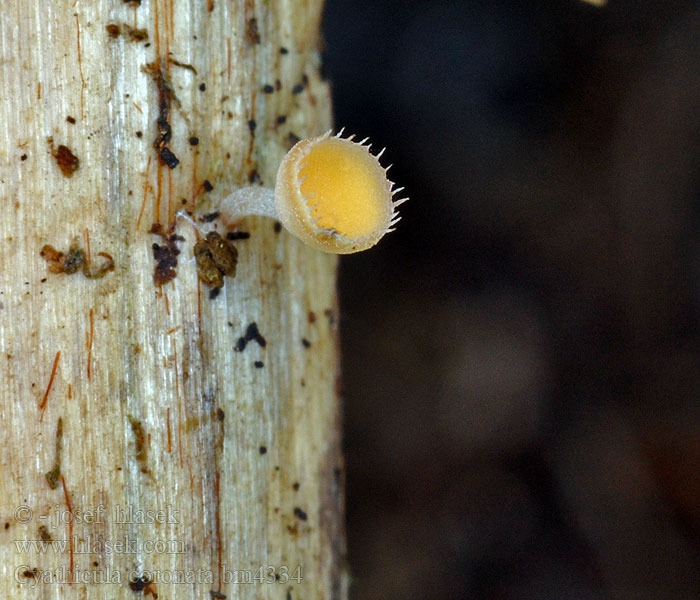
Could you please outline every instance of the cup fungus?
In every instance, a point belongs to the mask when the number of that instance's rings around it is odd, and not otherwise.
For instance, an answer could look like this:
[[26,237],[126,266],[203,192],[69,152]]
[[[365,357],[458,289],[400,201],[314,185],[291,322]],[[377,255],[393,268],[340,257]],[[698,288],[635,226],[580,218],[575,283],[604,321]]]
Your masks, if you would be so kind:
[[333,137],[329,132],[321,136],[299,141],[286,155],[280,164],[274,189],[253,186],[239,188],[223,199],[217,209],[230,222],[251,215],[260,215],[276,218],[292,233],[308,245],[326,252],[340,254],[352,253],[367,249],[376,244],[400,219],[395,208],[407,199],[394,201],[393,196],[404,188],[394,190],[385,168],[380,165],[379,156],[371,154],[365,140],[358,143],[352,141],[353,137],[342,138],[342,131]]

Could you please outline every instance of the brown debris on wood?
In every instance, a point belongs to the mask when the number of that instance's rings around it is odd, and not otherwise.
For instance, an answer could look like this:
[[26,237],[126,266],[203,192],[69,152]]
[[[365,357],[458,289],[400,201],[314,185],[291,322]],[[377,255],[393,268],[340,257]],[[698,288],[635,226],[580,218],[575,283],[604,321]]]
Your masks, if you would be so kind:
[[61,273],[69,275],[81,271],[86,278],[91,279],[98,279],[103,277],[115,268],[113,258],[108,253],[102,252],[96,254],[105,259],[102,265],[92,269],[91,264],[87,259],[84,251],[78,244],[76,239],[71,245],[67,253],[59,252],[52,246],[47,244],[43,246],[40,252],[40,256],[49,263],[48,269],[50,273],[58,274]]
[[61,454],[62,446],[63,424],[62,418],[59,417],[57,424],[56,437],[56,445],[54,466],[50,471],[45,474],[48,484],[51,489],[57,489],[61,474]]
[[137,592],[143,592],[143,596],[151,596],[154,600],[158,600],[158,594],[155,589],[155,585],[148,576],[144,574],[139,577],[135,577],[130,580],[128,585],[131,590]]
[[160,245],[156,243],[152,244],[153,256],[157,263],[154,272],[154,281],[156,285],[161,286],[175,278],[177,274],[175,268],[178,263],[177,256],[181,253],[177,245],[179,242],[184,241],[183,237],[172,233],[172,228],[167,235],[161,224],[154,224],[151,228],[150,233],[158,235],[165,241],[165,245]]
[[171,57],[169,57],[169,62],[174,65],[191,71],[192,72],[196,75],[197,74],[197,70],[196,69],[193,65],[179,61]]
[[104,263],[95,269],[91,269],[90,266],[92,263],[88,262],[83,265],[83,275],[89,279],[100,279],[115,268],[113,258],[108,253],[102,252],[98,252],[97,255],[105,259]]
[[135,451],[136,459],[141,466],[141,472],[150,475],[152,475],[147,467],[147,447],[150,436],[147,437],[142,424],[139,420],[130,415],[128,417],[135,440]]
[[129,25],[125,23],[123,25],[124,33],[128,40],[128,41],[135,42],[148,40],[148,33],[146,29],[140,29],[134,28]]
[[115,23],[106,25],[106,31],[111,38],[118,38],[122,33],[122,27],[123,29],[124,37],[130,42],[134,42],[147,41],[149,37],[148,32],[146,29],[135,28],[124,22],[121,26]]
[[253,45],[260,44],[261,40],[258,28],[257,19],[255,18],[250,18],[246,24],[246,31],[245,36],[246,40],[249,45]]
[[234,277],[236,272],[238,253],[236,247],[229,241],[216,232],[209,232],[204,240],[201,240],[195,244],[194,251],[198,274],[201,281],[210,287],[219,288],[223,286],[225,276]]
[[69,147],[61,144],[54,148],[54,141],[52,137],[49,137],[48,140],[51,150],[52,155],[55,159],[63,175],[68,178],[72,177],[75,171],[78,170],[80,162],[77,156],[73,153]]
[[45,525],[41,525],[40,527],[39,525],[38,531],[40,538],[43,542],[48,542],[52,541],[52,538],[48,531],[48,529]]
[[50,273],[58,274],[59,273],[72,274],[78,271],[83,266],[85,259],[82,249],[72,245],[67,254],[56,250],[53,246],[47,244],[43,246],[40,252],[40,256],[49,263],[48,269]]
[[162,163],[173,169],[179,165],[179,160],[167,146],[172,136],[172,129],[170,123],[170,111],[173,103],[178,104],[172,85],[163,73],[161,67],[157,62],[147,64],[143,68],[144,72],[150,75],[156,83],[158,90],[158,104],[157,135],[154,143],[154,147]]

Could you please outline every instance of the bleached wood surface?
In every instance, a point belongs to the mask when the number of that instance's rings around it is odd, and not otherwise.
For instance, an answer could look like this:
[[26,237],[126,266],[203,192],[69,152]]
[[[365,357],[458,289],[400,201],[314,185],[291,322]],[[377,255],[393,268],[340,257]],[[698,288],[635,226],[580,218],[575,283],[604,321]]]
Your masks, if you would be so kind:
[[[198,280],[191,250],[197,236],[190,225],[178,219],[175,233],[182,236],[175,279],[161,287],[155,286],[153,245],[165,242],[149,232],[154,222],[169,227],[181,206],[205,214],[225,192],[256,177],[271,187],[279,160],[295,138],[321,133],[330,126],[329,92],[318,76],[321,1],[149,0],[62,0],[58,2],[2,0],[0,14],[0,513],[0,598],[217,598],[332,599],[345,597],[343,513],[337,377],[335,258],[307,249],[266,219],[249,219],[238,224],[251,238],[234,241],[239,251],[238,273],[214,300]],[[113,256],[115,269],[98,279],[52,272],[39,252],[46,243],[63,252],[74,242],[99,266],[99,251]],[[173,134],[167,145],[180,162],[173,170],[161,163],[155,148],[159,110],[158,69],[175,94],[168,116]],[[65,145],[80,162],[70,178],[63,174],[51,151]],[[251,340],[242,352],[234,347],[254,321],[267,345]],[[46,550],[21,544],[50,539]],[[225,233],[225,224],[217,220],[204,226]]]

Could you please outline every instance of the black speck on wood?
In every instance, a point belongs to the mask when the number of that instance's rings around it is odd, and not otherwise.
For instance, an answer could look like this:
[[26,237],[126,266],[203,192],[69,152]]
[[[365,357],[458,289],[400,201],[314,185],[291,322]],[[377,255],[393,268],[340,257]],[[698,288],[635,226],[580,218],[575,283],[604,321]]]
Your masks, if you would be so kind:
[[236,345],[235,350],[239,352],[243,351],[247,347],[248,342],[255,341],[262,347],[266,346],[266,339],[261,335],[255,322],[251,322],[248,326],[244,337],[239,338]]
[[232,241],[242,239],[249,239],[250,237],[250,232],[237,231],[235,232],[228,232],[226,236],[226,238]]

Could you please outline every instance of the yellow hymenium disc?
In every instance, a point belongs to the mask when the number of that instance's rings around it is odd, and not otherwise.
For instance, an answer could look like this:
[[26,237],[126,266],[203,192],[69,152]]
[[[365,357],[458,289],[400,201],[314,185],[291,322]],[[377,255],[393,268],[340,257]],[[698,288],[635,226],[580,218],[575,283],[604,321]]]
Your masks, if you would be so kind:
[[316,226],[323,229],[331,230],[350,239],[362,239],[378,231],[383,234],[389,225],[393,209],[391,201],[391,185],[387,180],[385,171],[366,147],[341,138],[329,137],[317,142],[304,157],[299,175],[301,192],[307,202]]

